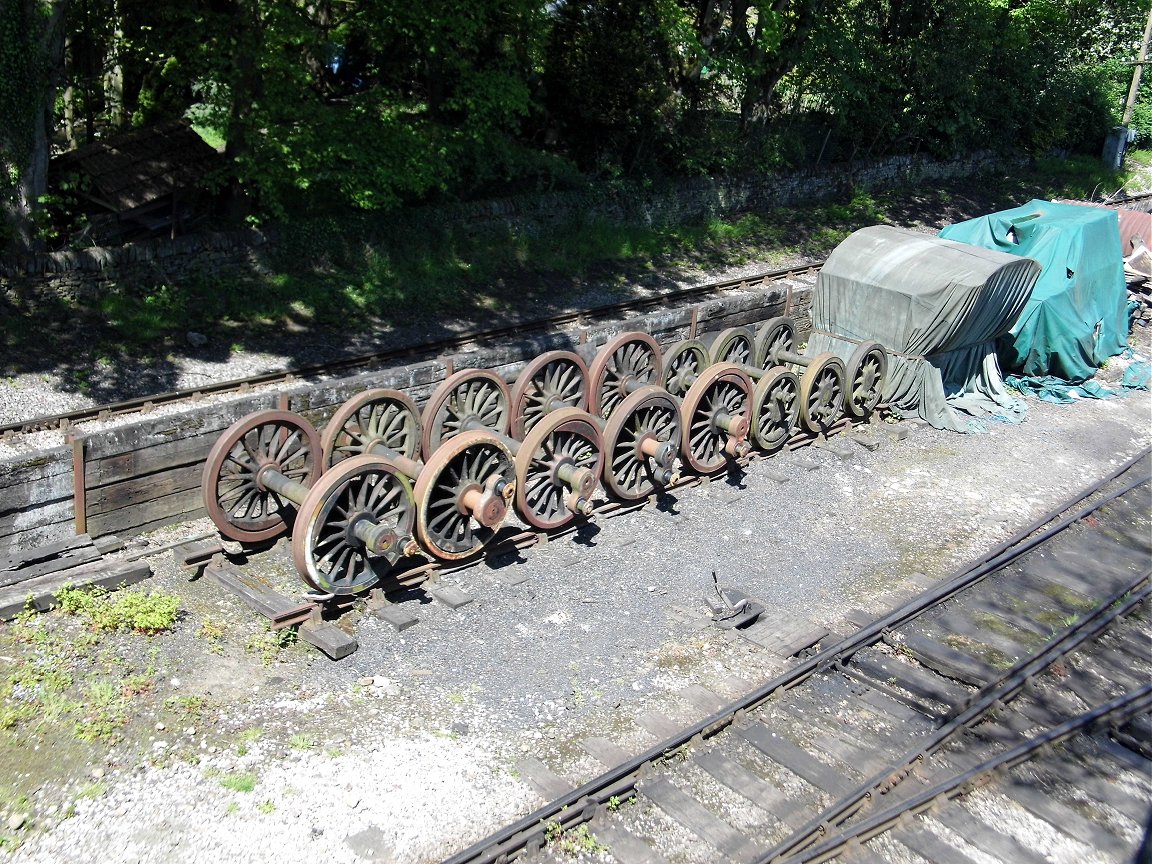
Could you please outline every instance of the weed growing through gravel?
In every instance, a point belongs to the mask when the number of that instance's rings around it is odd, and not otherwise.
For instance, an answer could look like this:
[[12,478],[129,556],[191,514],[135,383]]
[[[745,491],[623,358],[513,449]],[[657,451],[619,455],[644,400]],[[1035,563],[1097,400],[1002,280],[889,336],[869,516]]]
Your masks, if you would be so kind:
[[289,739],[289,744],[293,749],[308,750],[313,749],[317,743],[314,737],[305,733],[298,733],[292,735]]
[[262,729],[255,727],[246,729],[239,733],[236,748],[237,755],[244,756],[249,752],[250,746],[262,737],[264,733]]
[[235,773],[227,775],[221,778],[220,782],[223,787],[232,791],[248,793],[254,791],[257,781],[257,775],[249,772],[243,773]]
[[273,813],[276,809],[276,804],[270,800],[265,800],[260,802],[256,805],[256,809],[262,814],[267,815]]
[[124,589],[111,593],[102,588],[78,588],[68,584],[56,591],[57,607],[66,613],[76,615],[85,620],[92,629],[99,631],[111,631],[128,630],[148,634],[153,634],[171,629],[175,623],[178,611],[178,597],[159,592],[147,593],[137,589]]
[[560,852],[572,855],[583,853],[591,854],[608,851],[608,847],[601,843],[590,830],[586,822],[566,830],[558,821],[551,821],[546,824],[545,833],[546,844],[556,847]]
[[248,653],[257,654],[264,666],[269,666],[279,660],[282,652],[298,641],[297,632],[292,629],[273,630],[269,628],[253,635],[246,642],[245,649]]

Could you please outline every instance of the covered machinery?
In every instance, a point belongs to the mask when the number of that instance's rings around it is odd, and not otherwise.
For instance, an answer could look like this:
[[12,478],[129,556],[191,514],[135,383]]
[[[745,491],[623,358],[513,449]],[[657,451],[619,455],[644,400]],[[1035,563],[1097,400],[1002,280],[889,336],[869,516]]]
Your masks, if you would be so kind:
[[882,397],[899,415],[921,417],[938,428],[970,432],[969,419],[956,414],[956,408],[972,415],[1022,413],[1023,406],[1007,392],[996,357],[996,340],[1008,332],[1026,304],[1041,267],[1033,260],[880,224],[851,234],[835,249],[822,268],[812,300],[812,331],[807,351],[813,355],[828,351],[847,359],[864,341],[877,340],[888,350],[889,364]]
[[1005,370],[1035,377],[1053,376],[1076,384],[1088,380],[1107,359],[1123,351],[1127,344],[1127,295],[1118,215],[1115,210],[1035,200],[1023,206],[948,226],[940,232],[940,237],[1037,260],[1043,268],[1027,305],[999,348]]

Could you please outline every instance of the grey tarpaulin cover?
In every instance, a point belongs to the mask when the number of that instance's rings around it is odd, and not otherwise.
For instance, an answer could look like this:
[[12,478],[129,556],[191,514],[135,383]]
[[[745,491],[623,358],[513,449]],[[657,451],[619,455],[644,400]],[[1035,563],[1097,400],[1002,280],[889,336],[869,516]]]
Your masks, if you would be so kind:
[[836,248],[821,269],[812,302],[812,331],[806,355],[830,351],[847,360],[860,341],[877,340],[889,351],[889,369],[882,396],[902,416],[919,416],[937,428],[965,432],[975,427],[954,408],[975,416],[1023,414],[1023,404],[1007,392],[996,358],[996,338],[1009,330],[1027,301],[1041,269],[1037,261],[880,224],[854,232]]

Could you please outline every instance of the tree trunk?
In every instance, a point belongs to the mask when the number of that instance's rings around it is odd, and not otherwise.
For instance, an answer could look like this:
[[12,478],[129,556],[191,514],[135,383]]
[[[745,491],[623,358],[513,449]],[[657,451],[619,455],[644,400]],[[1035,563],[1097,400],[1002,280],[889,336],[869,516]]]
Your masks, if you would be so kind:
[[4,218],[8,225],[9,245],[12,251],[36,251],[42,247],[35,222],[35,214],[47,189],[47,173],[50,154],[50,136],[53,125],[55,90],[60,78],[63,55],[63,21],[68,0],[19,0],[22,8],[4,10],[22,16],[24,42],[26,82],[7,82],[9,86],[27,85],[25,92],[19,94],[21,111],[9,119],[10,125],[3,137],[12,158],[4,161],[19,172],[19,178],[3,200]]

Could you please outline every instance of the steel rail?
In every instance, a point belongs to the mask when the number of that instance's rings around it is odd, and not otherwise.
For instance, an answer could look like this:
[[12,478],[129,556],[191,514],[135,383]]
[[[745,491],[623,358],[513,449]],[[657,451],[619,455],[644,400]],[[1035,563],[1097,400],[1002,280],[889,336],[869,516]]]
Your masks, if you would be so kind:
[[1115,620],[1128,614],[1137,606],[1147,601],[1152,591],[1148,585],[1152,570],[1148,570],[1101,603],[1092,612],[1054,637],[1040,653],[1016,664],[995,681],[986,685],[970,698],[964,708],[951,716],[926,739],[818,814],[802,827],[754,860],[754,864],[767,864],[780,861],[826,835],[830,827],[846,820],[868,802],[894,787],[914,765],[941,748],[960,732],[982,719],[993,709],[1011,699],[1033,678],[1089,640],[1099,637]]
[[355,369],[402,359],[430,358],[458,351],[471,344],[501,339],[536,331],[557,329],[591,319],[602,319],[669,304],[679,304],[698,298],[758,286],[818,272],[824,262],[770,271],[746,277],[707,283],[657,295],[570,312],[487,330],[477,330],[431,342],[383,350],[313,365],[266,373],[147,396],[139,397],[54,415],[47,415],[0,425],[0,436],[56,429],[65,430],[74,424],[144,411],[161,405],[231,392],[245,392],[254,387],[325,377]]
[[1032,759],[1036,752],[1067,739],[1084,730],[1098,725],[1105,721],[1115,722],[1117,718],[1126,719],[1148,710],[1152,705],[1152,684],[1146,684],[1013,747],[1003,753],[922,791],[887,810],[874,814],[851,828],[783,860],[789,862],[823,862],[836,857],[850,843],[867,841],[889,830],[908,815],[914,815],[928,809],[939,800],[957,797],[980,784],[980,779],[996,772],[1002,772]]
[[547,804],[445,860],[442,864],[501,861],[543,843],[546,822],[555,822],[565,829],[590,819],[596,807],[615,797],[624,797],[634,791],[641,768],[679,750],[693,741],[712,737],[778,693],[793,688],[814,675],[839,665],[848,657],[883,638],[884,633],[895,625],[911,620],[1031,550],[1035,546],[1132,488],[1149,481],[1142,476],[1122,489],[1085,506],[1039,534],[1035,534],[1057,517],[1115,480],[1152,451],[1152,446],[1143,450],[1069,504],[1065,502],[1050,510],[1017,534],[1030,539],[985,560],[962,567],[953,576],[869,626],[800,662],[795,667],[631,759]]

